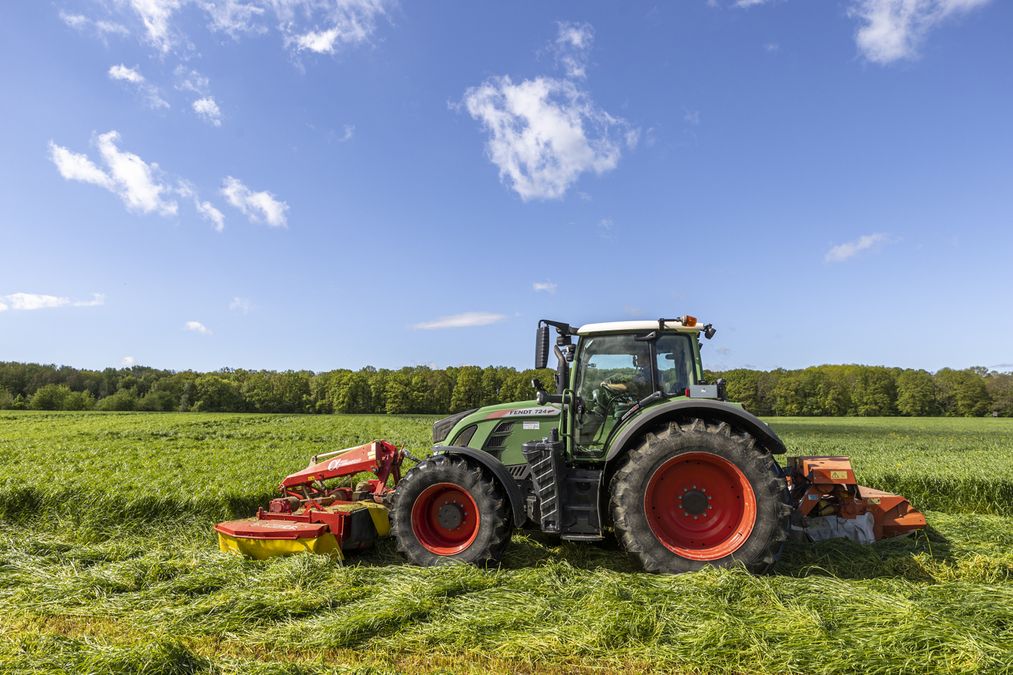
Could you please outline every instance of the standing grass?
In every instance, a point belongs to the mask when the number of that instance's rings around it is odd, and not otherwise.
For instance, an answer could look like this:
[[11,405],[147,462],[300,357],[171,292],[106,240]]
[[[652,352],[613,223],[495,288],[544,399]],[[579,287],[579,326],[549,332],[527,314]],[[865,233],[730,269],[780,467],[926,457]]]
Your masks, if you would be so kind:
[[[1013,672],[1013,537],[1007,491],[1013,472],[1013,423],[1002,420],[773,420],[792,451],[852,455],[861,481],[890,490],[906,483],[923,491],[912,502],[929,510],[927,532],[865,548],[846,541],[790,545],[773,574],[755,577],[738,568],[661,577],[638,572],[611,541],[601,545],[571,544],[536,533],[517,533],[500,568],[487,570],[461,566],[425,570],[405,565],[389,542],[340,566],[327,557],[303,556],[256,561],[218,554],[209,526],[221,518],[248,514],[272,494],[280,477],[305,465],[308,455],[381,436],[415,450],[428,446],[429,418],[197,415],[3,414],[0,424],[0,671],[181,672],[610,671],[806,673],[861,672]],[[981,487],[975,495],[962,494],[969,484]]]

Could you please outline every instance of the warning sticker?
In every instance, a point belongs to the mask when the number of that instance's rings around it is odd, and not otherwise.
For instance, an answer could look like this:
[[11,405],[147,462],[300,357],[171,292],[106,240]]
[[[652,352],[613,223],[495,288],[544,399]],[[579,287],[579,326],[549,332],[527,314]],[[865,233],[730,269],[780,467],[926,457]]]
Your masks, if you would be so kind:
[[840,480],[847,479],[847,471],[833,470],[830,473],[830,478],[833,480]]
[[540,423],[537,421],[523,421],[523,430],[540,430]]

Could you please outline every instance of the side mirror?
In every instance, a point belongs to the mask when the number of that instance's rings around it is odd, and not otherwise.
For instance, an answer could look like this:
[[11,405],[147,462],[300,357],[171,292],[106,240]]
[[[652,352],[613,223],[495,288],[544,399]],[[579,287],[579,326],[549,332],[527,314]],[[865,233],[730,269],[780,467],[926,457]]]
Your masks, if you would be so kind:
[[535,369],[543,369],[547,367],[549,351],[549,325],[538,325],[536,333],[536,342],[535,365]]
[[544,386],[538,377],[531,380],[531,384],[534,389],[539,392],[545,391]]

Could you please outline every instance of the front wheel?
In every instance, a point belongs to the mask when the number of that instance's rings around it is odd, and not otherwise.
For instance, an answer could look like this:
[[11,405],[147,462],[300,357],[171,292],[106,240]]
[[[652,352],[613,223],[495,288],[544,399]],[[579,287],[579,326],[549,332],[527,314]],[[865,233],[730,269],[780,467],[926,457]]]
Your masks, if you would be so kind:
[[708,565],[727,566],[739,561],[753,572],[763,571],[775,561],[788,532],[790,511],[783,477],[770,454],[756,448],[751,436],[733,431],[726,423],[711,423],[696,419],[683,424],[671,423],[655,434],[650,434],[633,450],[611,481],[611,515],[620,544],[649,571],[674,573],[695,570]]
[[472,465],[463,459],[439,454],[421,462],[406,474],[397,486],[391,511],[393,536],[400,552],[416,565],[433,566],[455,561],[480,564],[498,561],[512,533],[512,525],[505,497],[495,480],[485,474],[480,467]]

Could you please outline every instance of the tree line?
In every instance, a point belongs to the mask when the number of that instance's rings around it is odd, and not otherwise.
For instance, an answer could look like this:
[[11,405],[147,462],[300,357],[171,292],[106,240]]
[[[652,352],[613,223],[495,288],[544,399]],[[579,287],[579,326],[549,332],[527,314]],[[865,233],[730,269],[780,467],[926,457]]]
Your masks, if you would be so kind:
[[[0,409],[215,412],[314,413],[445,414],[496,403],[532,399],[531,379],[536,376],[549,385],[553,372],[497,367],[462,366],[439,369],[417,366],[393,370],[372,368],[323,372],[226,369],[212,372],[172,371],[139,366],[93,370],[51,365],[0,362]],[[738,401],[757,415],[828,416],[1013,416],[1013,375],[981,368],[929,371],[858,365],[824,365],[795,370],[778,369],[769,371],[742,369],[707,373],[708,380],[725,379],[729,400]]]

